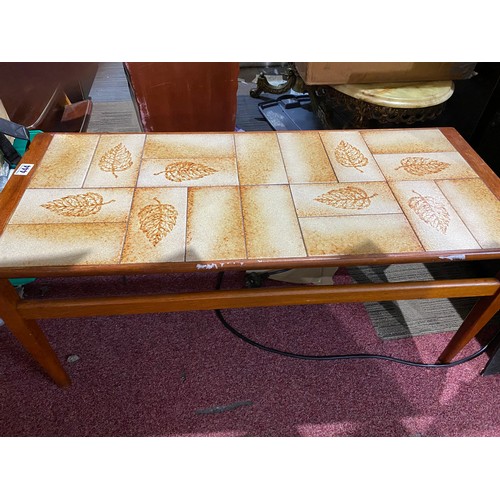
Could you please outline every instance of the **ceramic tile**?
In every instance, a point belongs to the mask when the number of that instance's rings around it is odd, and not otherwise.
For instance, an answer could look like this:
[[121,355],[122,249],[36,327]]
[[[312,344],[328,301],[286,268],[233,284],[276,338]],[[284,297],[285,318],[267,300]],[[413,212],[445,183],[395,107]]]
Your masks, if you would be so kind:
[[134,195],[121,262],[123,263],[174,262],[184,261],[185,255],[187,188],[136,188]]
[[426,250],[431,251],[467,249],[476,249],[481,248],[434,181],[401,181],[399,182],[391,183],[391,187],[404,212]]
[[422,251],[422,247],[403,214],[391,214],[389,215],[363,215],[344,217],[316,217],[299,219],[307,250],[309,256],[374,254],[409,252],[415,252]]
[[372,130],[360,131],[372,154],[397,153],[405,154],[412,153],[443,152],[455,151],[455,149],[442,132],[436,129],[400,129],[396,130]]
[[366,183],[343,183],[290,185],[298,217],[305,217],[344,215],[376,214],[391,213],[401,213],[401,209],[386,182],[368,182]]
[[279,184],[284,184],[288,183],[280,148],[277,137],[275,133],[241,133],[235,134],[235,138],[240,185]]
[[290,183],[309,183],[334,182],[337,180],[318,132],[304,132],[300,134],[282,133],[277,134],[289,182]]
[[192,134],[148,134],[146,138],[143,157],[148,158],[186,158],[201,157],[205,158],[210,157],[232,157],[235,155],[233,134],[220,134],[216,133],[204,134],[190,133]]
[[26,190],[10,220],[9,224],[40,224],[71,223],[115,222],[127,223],[133,192],[133,188],[120,188],[116,189],[108,188],[98,189],[30,189]]
[[85,187],[135,187],[145,139],[145,134],[111,134],[101,136],[93,159],[89,170],[83,185]]
[[391,181],[406,180],[429,180],[463,178],[474,178],[478,177],[476,173],[458,152],[445,152],[441,153],[424,153],[402,154],[391,154],[373,155],[387,180]]
[[248,259],[270,258],[301,257],[307,256],[305,250],[289,187],[281,185],[270,185],[266,186],[242,186],[241,194]]
[[383,181],[385,180],[383,175],[359,132],[355,131],[320,131],[319,133],[334,169],[336,176],[340,182],[352,182]]
[[91,162],[100,136],[97,134],[61,134],[53,137],[29,184],[29,188],[52,188],[59,187],[78,188],[82,187],[83,183]]
[[246,254],[239,188],[235,187],[214,187],[188,188],[187,230],[186,235],[186,261],[206,261],[219,260],[246,259]]
[[7,266],[41,266],[111,264],[118,264],[125,234],[126,224],[122,223],[85,223],[83,224],[36,224],[8,225],[6,229],[0,238],[0,265]]
[[189,158],[185,159],[149,159],[143,160],[141,167],[137,184],[140,187],[172,187],[238,185],[238,176],[235,158]]
[[[475,238],[483,248],[500,248],[500,202],[484,183],[479,179],[468,179],[466,180],[454,180],[438,181],[437,183],[442,191]],[[474,207],[473,211],[470,207]]]

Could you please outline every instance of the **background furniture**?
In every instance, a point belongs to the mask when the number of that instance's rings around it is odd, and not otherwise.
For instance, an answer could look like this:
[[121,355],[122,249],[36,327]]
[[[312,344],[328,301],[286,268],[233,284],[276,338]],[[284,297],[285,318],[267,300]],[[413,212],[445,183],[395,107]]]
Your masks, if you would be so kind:
[[236,119],[239,63],[221,63],[203,62],[193,63],[175,62],[157,63],[125,62],[124,67],[128,80],[131,93],[143,131],[174,131],[178,132],[189,131],[234,131]]
[[11,120],[22,125],[31,130],[41,129],[45,131],[64,132],[85,132],[92,109],[92,103],[88,96],[98,66],[97,63],[29,63],[0,63],[0,98]]

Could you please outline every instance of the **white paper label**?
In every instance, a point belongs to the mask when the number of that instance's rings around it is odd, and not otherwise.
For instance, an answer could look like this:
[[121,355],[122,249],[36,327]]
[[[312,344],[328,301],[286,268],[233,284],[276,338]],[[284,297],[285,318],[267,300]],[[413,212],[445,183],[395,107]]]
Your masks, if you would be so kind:
[[34,164],[21,163],[17,168],[14,173],[14,175],[27,175],[31,170],[34,166]]

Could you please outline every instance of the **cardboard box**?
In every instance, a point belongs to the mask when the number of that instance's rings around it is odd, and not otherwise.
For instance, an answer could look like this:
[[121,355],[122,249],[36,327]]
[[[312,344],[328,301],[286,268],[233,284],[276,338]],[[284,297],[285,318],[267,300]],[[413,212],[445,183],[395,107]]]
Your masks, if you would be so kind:
[[306,84],[311,85],[334,85],[350,83],[390,83],[469,79],[473,76],[476,63],[448,62],[377,62],[296,62],[295,67]]

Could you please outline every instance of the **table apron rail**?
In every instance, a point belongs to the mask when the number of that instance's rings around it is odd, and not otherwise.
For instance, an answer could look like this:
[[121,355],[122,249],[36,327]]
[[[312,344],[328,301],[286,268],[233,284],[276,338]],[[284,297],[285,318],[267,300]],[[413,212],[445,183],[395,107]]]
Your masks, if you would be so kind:
[[377,283],[321,286],[279,287],[247,289],[223,290],[155,295],[132,295],[126,296],[56,299],[25,299],[18,302],[17,309],[21,316],[27,319],[62,318],[69,317],[104,316],[167,312],[255,307],[355,302],[371,302],[399,300],[469,297],[482,297],[494,295],[500,288],[500,281],[495,278],[483,278],[389,283]]

